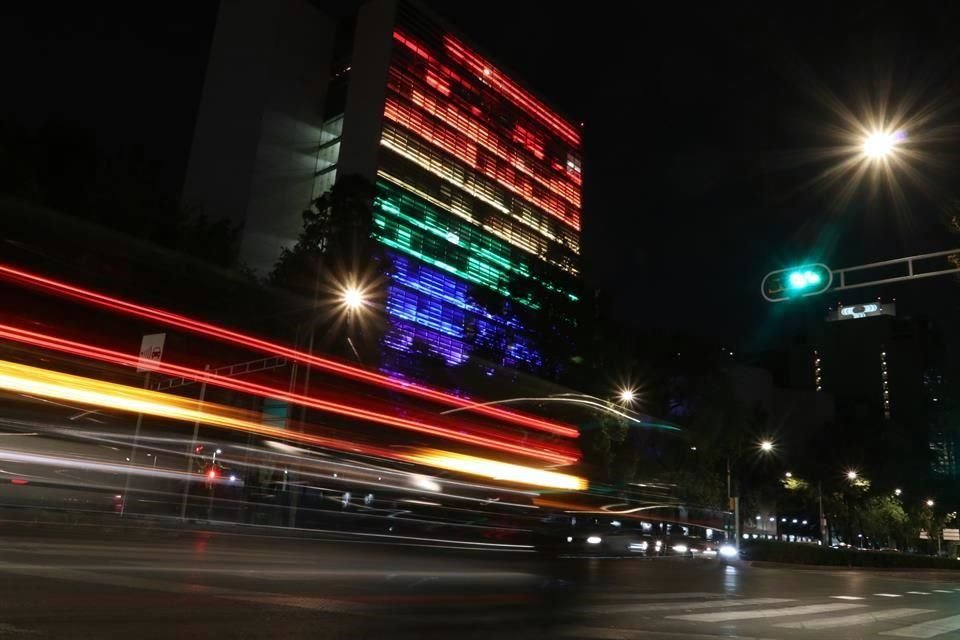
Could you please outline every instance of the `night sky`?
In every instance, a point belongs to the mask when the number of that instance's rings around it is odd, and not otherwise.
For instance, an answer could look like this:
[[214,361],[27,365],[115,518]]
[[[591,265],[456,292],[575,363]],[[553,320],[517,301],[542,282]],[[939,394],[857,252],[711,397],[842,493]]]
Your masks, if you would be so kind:
[[[504,68],[515,73],[575,121],[584,121],[585,157],[584,265],[589,283],[612,294],[616,316],[638,328],[668,328],[728,340],[742,350],[761,349],[820,314],[837,296],[825,296],[806,304],[773,307],[760,299],[759,280],[769,270],[812,256],[838,267],[960,245],[960,236],[947,233],[945,209],[960,195],[955,148],[960,92],[960,6],[950,2],[728,3],[700,10],[689,4],[594,2],[567,13],[556,3],[486,0],[482,2],[429,2]],[[125,160],[132,154],[157,170],[158,187],[176,191],[189,143],[215,11],[214,3],[169,3],[151,10],[120,3],[91,14],[90,4],[66,9],[59,3],[36,3],[0,20],[6,97],[1,108],[5,129],[30,129],[55,116],[80,123],[96,137],[101,154]],[[850,199],[842,197],[850,177],[831,182],[816,177],[840,161],[823,155],[840,144],[838,132],[849,130],[836,105],[861,119],[884,104],[913,116],[928,109],[931,115],[908,134],[911,148],[922,154],[913,164],[915,180],[900,177],[904,197],[897,205],[886,189],[860,188]],[[957,321],[956,281],[943,278],[923,284],[849,293],[839,298],[850,303],[895,296],[903,309],[934,312],[945,323]]]

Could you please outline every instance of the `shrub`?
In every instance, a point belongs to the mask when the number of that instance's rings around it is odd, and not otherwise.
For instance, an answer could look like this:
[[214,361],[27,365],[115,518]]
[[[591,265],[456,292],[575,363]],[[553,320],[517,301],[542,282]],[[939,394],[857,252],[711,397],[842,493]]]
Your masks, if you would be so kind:
[[847,549],[835,549],[817,545],[764,540],[748,540],[741,545],[741,556],[747,560],[765,561],[785,563],[831,566],[889,568],[947,569],[960,569],[960,560],[895,552],[863,551]]

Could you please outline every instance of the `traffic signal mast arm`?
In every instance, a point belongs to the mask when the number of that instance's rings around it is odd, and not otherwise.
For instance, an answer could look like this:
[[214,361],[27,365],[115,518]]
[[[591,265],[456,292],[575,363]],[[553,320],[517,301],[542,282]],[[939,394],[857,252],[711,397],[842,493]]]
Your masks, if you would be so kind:
[[[824,293],[829,290],[838,291],[919,279],[956,273],[960,273],[960,260],[950,261],[950,267],[924,271],[919,263],[940,258],[947,260],[954,256],[960,258],[960,248],[944,251],[922,254],[834,270],[821,263],[808,264],[790,268],[772,271],[765,276],[761,284],[761,292],[766,301],[777,302]],[[906,272],[900,275],[891,275],[850,283],[848,274],[890,267],[903,264]],[[832,287],[835,282],[839,286]]]

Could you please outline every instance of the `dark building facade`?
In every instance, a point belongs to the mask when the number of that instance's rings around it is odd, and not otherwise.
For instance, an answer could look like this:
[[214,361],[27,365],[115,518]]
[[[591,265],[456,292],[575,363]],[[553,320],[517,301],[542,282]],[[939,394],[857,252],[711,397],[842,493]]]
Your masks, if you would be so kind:
[[[187,191],[203,196],[203,186],[215,184],[208,174],[249,183],[244,194],[233,194],[233,218],[244,223],[243,257],[253,266],[265,271],[282,248],[295,242],[302,210],[344,176],[361,176],[376,187],[372,233],[388,255],[387,332],[382,342],[383,367],[403,374],[413,354],[427,354],[452,366],[463,365],[474,353],[495,354],[496,365],[539,371],[544,361],[529,325],[543,309],[564,309],[577,302],[582,175],[580,130],[425,9],[407,0],[373,0],[362,5],[351,19],[340,19],[335,37],[316,5],[285,0],[268,35],[276,45],[262,62],[273,70],[302,48],[316,67],[300,62],[262,89],[259,130],[252,114],[242,127],[216,122],[201,111]],[[242,69],[228,68],[226,81],[208,77],[204,100],[223,106],[240,87]],[[226,160],[230,168],[216,165],[217,148],[234,135],[257,137],[256,154]],[[231,44],[255,31],[254,23],[230,10],[215,39]],[[309,52],[298,19],[323,23]],[[216,75],[234,54],[219,53],[216,41],[211,56],[211,73]],[[207,206],[224,198],[207,196]],[[247,71],[260,68],[247,60]]]
[[243,261],[261,273],[268,272],[282,247],[293,245],[302,226],[300,214],[308,206],[314,192],[317,149],[322,142],[322,109],[328,86],[337,23],[330,14],[303,0],[227,0],[220,2],[181,200],[185,208],[215,219],[227,219],[243,227],[240,249]]
[[770,369],[789,386],[813,390],[833,396],[839,423],[853,429],[855,433],[841,434],[862,442],[865,453],[884,444],[897,448],[902,458],[927,459],[930,471],[949,477],[957,475],[955,428],[951,427],[950,394],[944,379],[944,347],[938,327],[926,316],[920,314],[900,315],[895,303],[878,300],[854,305],[840,305],[829,310],[823,322],[776,357]]

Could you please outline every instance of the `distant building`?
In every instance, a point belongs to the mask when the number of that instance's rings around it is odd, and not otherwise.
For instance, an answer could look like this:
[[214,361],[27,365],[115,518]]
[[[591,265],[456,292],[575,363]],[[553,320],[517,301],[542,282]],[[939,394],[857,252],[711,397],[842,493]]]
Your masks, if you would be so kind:
[[809,387],[785,388],[778,386],[775,377],[764,368],[742,364],[733,364],[726,368],[726,374],[736,398],[742,406],[749,410],[760,410],[766,418],[765,433],[771,436],[791,436],[817,429],[835,420],[835,410],[832,395],[817,392]]
[[812,328],[810,334],[769,360],[778,378],[793,387],[810,389],[833,396],[840,424],[859,426],[866,450],[871,439],[890,437],[884,424],[891,421],[904,428],[907,434],[902,454],[929,452],[931,471],[953,477],[957,474],[957,430],[948,410],[951,402],[943,377],[944,349],[938,327],[924,315],[899,315],[895,303],[878,300],[854,305],[840,305],[829,310],[823,322]]
[[543,360],[525,320],[556,298],[569,304],[577,301],[582,181],[581,130],[427,10],[408,0],[371,0],[335,32],[334,23],[313,4],[292,0],[263,3],[252,1],[222,4],[184,198],[244,224],[242,259],[262,272],[268,270],[283,247],[292,245],[300,228],[302,210],[344,176],[360,175],[375,185],[374,237],[389,253],[391,269],[386,309],[391,326],[383,341],[384,367],[403,373],[412,354],[428,354],[452,366],[463,364],[476,350],[500,352],[500,365],[538,370]]

